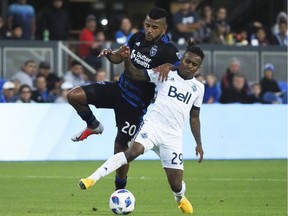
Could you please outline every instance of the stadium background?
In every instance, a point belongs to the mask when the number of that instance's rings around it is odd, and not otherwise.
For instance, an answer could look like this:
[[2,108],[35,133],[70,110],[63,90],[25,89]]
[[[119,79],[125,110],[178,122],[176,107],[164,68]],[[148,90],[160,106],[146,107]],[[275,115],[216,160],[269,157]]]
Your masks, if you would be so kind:
[[[106,129],[102,136],[93,136],[81,143],[70,142],[70,136],[82,128],[84,124],[68,104],[0,104],[0,215],[20,216],[41,215],[112,215],[107,201],[114,188],[114,176],[107,177],[90,191],[80,191],[77,186],[77,181],[91,172],[113,153],[113,137],[116,132],[113,111],[92,109],[105,123]],[[203,106],[201,115],[203,144],[205,153],[203,163],[198,166],[194,152],[194,141],[187,124],[185,132],[185,160],[185,180],[187,187],[187,196],[192,199],[196,216],[240,216],[244,215],[255,216],[287,216],[287,126],[288,114],[287,105],[245,105],[235,104],[227,105],[213,104]],[[136,160],[131,166],[128,188],[133,192],[137,200],[137,206],[133,216],[161,216],[182,215],[175,204],[159,161],[145,160],[158,158],[151,152],[144,157],[140,157],[145,161]],[[176,1],[126,0],[122,1],[116,0],[69,0],[65,5],[73,15],[71,37],[75,39],[83,26],[87,14],[94,13],[100,19],[105,17],[109,19],[118,12],[113,9],[113,5],[123,4],[122,11],[130,15],[134,25],[141,25],[142,20],[151,6],[160,6],[172,11],[176,9]],[[212,61],[204,67],[212,70],[215,66],[221,75],[226,67],[227,60],[231,52],[243,61],[247,70],[255,72],[248,74],[253,82],[261,76],[264,61],[272,61],[278,71],[276,77],[287,83],[287,50],[279,48],[256,48],[214,47],[204,46],[206,57]],[[68,63],[72,57],[63,50],[59,53],[59,45],[55,42],[23,42],[15,43],[0,41],[0,76],[10,77],[10,72],[18,70],[26,58],[44,59],[51,62],[61,75],[67,68]],[[247,25],[255,19],[270,27],[274,24],[277,13],[282,10],[287,11],[287,0],[198,0],[202,4],[209,2],[216,8],[221,5],[228,9],[228,18],[234,28]],[[29,0],[28,2],[40,11],[50,0]],[[7,7],[13,0],[0,0],[0,14],[5,15]],[[116,66],[106,65],[110,72],[120,70]],[[74,49],[71,44],[65,43],[69,48]]]
[[[219,104],[204,105],[203,119],[204,117],[203,135],[208,147],[207,159],[232,159],[287,158],[287,121],[280,121],[287,118],[286,107],[281,105],[266,107],[262,105],[245,105],[246,112],[242,110],[244,106],[229,104],[228,113],[222,111],[228,108]],[[82,128],[80,119],[74,114],[69,105],[59,106],[60,113],[67,111],[66,120],[62,123],[57,123],[49,120],[59,117],[53,105],[44,105],[36,104],[35,111],[31,112],[20,104],[16,104],[25,114],[11,120],[12,110],[9,105],[3,105],[1,115],[2,122],[1,127],[3,140],[0,160],[83,160],[104,159],[110,156],[114,137],[109,135],[115,133],[115,126],[114,119],[109,117],[109,111],[100,111],[106,124],[112,126],[98,141],[103,144],[106,142],[110,144],[103,153],[94,157],[94,152],[97,152],[97,146],[93,145],[94,140],[87,140],[87,148],[85,152],[78,146],[73,145],[70,154],[61,154],[71,144],[69,137],[72,131],[76,131]],[[65,7],[70,11],[72,22],[70,40],[61,42],[53,41],[0,41],[0,56],[1,76],[8,79],[18,70],[27,59],[45,60],[50,62],[61,77],[69,66],[69,61],[78,57],[73,53],[77,40],[76,36],[83,27],[87,14],[95,14],[100,25],[101,19],[107,18],[109,21],[108,26],[101,26],[108,34],[106,46],[115,47],[120,46],[115,43],[109,43],[109,31],[113,29],[113,19],[120,15],[127,14],[133,22],[134,26],[140,27],[147,11],[154,6],[164,7],[173,14],[179,5],[178,1],[102,1],[72,0],[65,2]],[[203,44],[206,57],[201,72],[205,74],[213,71],[219,79],[226,69],[228,61],[232,56],[238,58],[241,62],[241,67],[250,83],[257,82],[263,75],[263,65],[269,62],[274,64],[277,72],[273,76],[287,88],[287,48],[274,46],[262,47],[255,47],[247,46],[243,47]],[[267,28],[271,28],[278,13],[287,7],[287,1],[258,0],[232,1],[218,1],[198,0],[199,7],[209,3],[214,9],[223,6],[227,8],[229,24],[235,31],[239,28],[248,27],[255,20],[262,22]],[[28,136],[24,141],[20,141],[22,136],[13,136],[9,128],[17,123],[19,117],[21,121],[22,134]],[[103,64],[110,77],[113,73],[122,71],[124,65],[113,65],[103,58]],[[49,1],[35,1],[31,0],[27,2],[34,6],[38,15]],[[58,138],[53,140],[45,139],[44,149],[36,148],[43,136],[51,137],[53,133]],[[193,148],[188,144],[191,137],[189,130],[185,130],[185,143],[188,153]],[[256,143],[258,144],[253,147],[266,146],[258,151],[253,151],[248,154],[244,149]],[[0,9],[5,17],[5,7],[14,1],[1,1]],[[226,129],[227,125],[234,125],[237,133]],[[39,133],[37,127],[45,123],[45,130]],[[271,151],[270,146],[272,142],[276,142],[276,151]],[[156,159],[153,153],[144,157],[143,159]],[[234,140],[233,135],[244,134],[243,138]],[[222,142],[225,153],[216,150]],[[219,125],[219,118],[225,120],[226,124]],[[215,128],[219,129],[217,134],[210,135]],[[233,118],[226,114],[231,112],[236,114]],[[14,149],[22,149],[18,154],[14,154]],[[262,132],[272,128],[271,134]],[[269,112],[273,113],[274,118],[268,118]],[[54,124],[62,129],[58,131]],[[193,158],[192,154],[188,156],[189,160]],[[228,145],[233,141],[233,148]],[[35,118],[34,124],[29,120]],[[213,117],[210,116],[209,112],[213,112]],[[179,46],[183,51],[185,46]],[[252,114],[257,111],[257,117]],[[28,133],[33,128],[34,133]],[[218,145],[212,145],[213,141]],[[12,144],[7,146],[7,142]]]
[[[79,34],[85,24],[85,20],[88,14],[94,14],[97,18],[99,28],[104,30],[107,42],[113,41],[113,34],[119,26],[117,20],[124,14],[130,18],[134,26],[140,28],[146,12],[152,7],[157,6],[167,9],[170,13],[169,25],[171,30],[171,22],[172,14],[178,9],[179,5],[178,0],[160,1],[130,1],[126,0],[122,1],[106,0],[108,1],[92,0],[64,0],[64,8],[68,9],[71,21],[71,28],[69,37],[69,41],[66,41],[62,44],[77,54],[77,50]],[[234,57],[240,58],[243,71],[247,77],[250,83],[258,81],[262,75],[264,64],[268,62],[273,63],[277,71],[274,75],[277,80],[284,82],[285,88],[287,79],[287,61],[286,48],[280,47],[271,48],[263,47],[253,47],[249,46],[245,47],[229,46],[213,46],[204,44],[203,48],[206,52],[206,58],[201,71],[204,75],[211,72],[216,74],[218,81],[226,69],[228,62],[227,58],[230,58],[230,52],[239,51],[234,53]],[[1,51],[0,60],[0,77],[8,79],[16,72],[29,57],[34,58],[33,53],[22,50],[28,45],[37,56],[36,62],[43,60],[49,61],[53,66],[54,70],[59,76],[63,76],[73,58],[64,50],[62,54],[58,52],[59,48],[58,44],[54,42],[44,43],[37,41],[37,43],[30,43],[30,41],[12,43],[8,41],[0,41],[0,47]],[[259,21],[269,30],[275,23],[277,14],[281,11],[287,11],[287,1],[283,0],[274,1],[272,0],[246,0],[242,1],[238,0],[233,1],[223,0],[216,1],[208,0],[196,0],[199,9],[208,3],[215,10],[221,6],[227,7],[227,20],[233,32],[237,32],[241,29],[249,29],[254,21]],[[46,0],[29,0],[28,3],[32,5],[35,9],[37,18],[51,1]],[[114,73],[118,73],[123,70],[123,65],[113,65],[103,59],[102,65],[106,70],[110,79]],[[3,17],[7,15],[7,6],[14,2],[13,0],[4,0],[0,2],[0,10]],[[108,19],[108,25],[104,26],[100,24],[102,19]],[[115,42],[108,45],[114,48],[118,46]],[[89,69],[91,78],[95,70]],[[185,46],[180,47],[181,51],[185,49]],[[39,50],[39,48],[48,48],[44,49]]]
[[[64,0],[64,5],[71,15],[72,23],[72,33],[75,32],[80,31],[84,24],[87,14],[95,14],[98,19],[105,18],[112,21],[117,15],[124,14],[131,18],[134,26],[140,27],[146,13],[151,7],[156,6],[161,7],[172,13],[177,9],[177,0],[147,0],[145,1],[137,0]],[[287,11],[287,0],[279,0],[275,1],[271,0],[235,0],[231,1],[227,0],[197,0],[198,4],[198,8],[206,4],[211,5],[214,9],[222,6],[227,8],[228,16],[228,22],[232,25],[232,30],[236,30],[240,28],[245,28],[252,22],[256,20],[262,23],[270,29],[275,22],[275,18],[280,11]],[[49,0],[28,0],[28,3],[33,5],[38,15],[42,11],[49,2]],[[6,16],[8,5],[14,2],[14,0],[2,0],[0,3],[0,9],[2,16]],[[112,28],[110,24],[109,29],[116,30]],[[113,27],[117,28],[117,26],[112,26]]]

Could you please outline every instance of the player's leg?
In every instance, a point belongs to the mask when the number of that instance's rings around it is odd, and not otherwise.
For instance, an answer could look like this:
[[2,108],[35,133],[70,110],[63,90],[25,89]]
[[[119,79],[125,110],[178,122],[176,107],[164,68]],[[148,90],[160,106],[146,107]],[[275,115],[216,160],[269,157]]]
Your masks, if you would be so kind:
[[178,203],[184,196],[185,190],[186,189],[184,185],[184,188],[182,184],[183,174],[183,170],[177,169],[168,168],[164,168],[170,187],[174,194],[175,198],[175,199]]
[[191,204],[185,196],[186,186],[183,180],[183,161],[182,146],[181,137],[176,137],[170,134],[161,135],[164,137],[165,145],[161,145],[159,149],[160,149],[160,157],[163,167],[164,167],[169,184],[179,208],[181,209],[183,213],[187,213],[192,214],[193,212],[193,208]]
[[131,161],[138,157],[139,155],[144,153],[150,150],[154,147],[155,139],[155,137],[151,131],[155,130],[153,128],[149,130],[149,126],[148,126],[144,124],[144,125],[135,137],[130,146],[124,153],[122,152],[117,153],[108,160],[99,168],[91,175],[85,179],[81,179],[79,183],[79,185],[81,189],[85,189],[89,188],[95,184],[99,179],[118,169],[124,165],[128,164]]
[[98,181],[103,177],[107,176],[109,174],[122,166],[127,164],[132,161],[144,152],[144,148],[142,144],[135,142],[131,147],[124,152],[120,152],[114,155],[110,158],[101,166],[93,173],[88,177],[80,180],[79,185],[81,189],[87,189],[91,187]]
[[[127,181],[127,176],[129,169],[129,163],[126,164],[120,167],[116,170],[115,181],[115,186],[116,190],[120,189],[124,189],[126,187]],[[128,145],[124,144],[129,142],[129,140],[123,141],[120,140],[116,138],[114,145],[114,154],[116,154],[120,152],[124,152],[128,149]],[[121,143],[123,144],[120,144]]]
[[181,179],[183,179],[183,170],[167,168],[165,168],[165,170],[170,187],[174,195],[175,199],[178,204],[178,206],[182,211],[184,213],[188,213],[192,214],[193,212],[193,208],[191,204],[187,198],[185,196],[186,187],[185,182]]
[[95,83],[88,85],[77,87],[69,91],[67,95],[68,101],[74,108],[79,116],[87,123],[87,127],[82,131],[72,137],[72,141],[81,141],[89,136],[93,134],[102,134],[104,127],[96,118],[87,104],[92,104],[99,108],[112,108],[111,100],[115,102],[116,92],[115,84],[107,82],[102,84],[98,83]]
[[85,92],[82,88],[83,87],[79,86],[69,91],[67,95],[67,98],[70,105],[73,106],[77,113],[87,124],[87,128],[74,136],[72,138],[73,141],[80,141],[88,137],[89,135],[94,134],[98,134],[103,132],[103,127],[94,115],[88,105],[87,98],[87,96]]
[[[115,113],[117,126],[118,130],[116,140],[115,138],[114,152],[115,154],[120,152],[125,151],[128,149],[128,144],[132,139],[136,132],[139,128],[142,121],[143,115],[143,111],[137,108],[132,107],[132,106],[125,101],[122,100],[122,101],[117,109],[115,109]],[[116,170],[115,183],[115,188],[116,190],[125,188],[127,183],[127,176],[129,169],[129,164],[127,164],[123,166]]]

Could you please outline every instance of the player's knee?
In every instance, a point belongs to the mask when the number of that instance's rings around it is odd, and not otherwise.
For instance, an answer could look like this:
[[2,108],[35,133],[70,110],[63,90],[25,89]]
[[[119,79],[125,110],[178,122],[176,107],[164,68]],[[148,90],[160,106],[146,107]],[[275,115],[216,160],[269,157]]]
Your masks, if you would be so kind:
[[137,156],[136,157],[136,152],[135,152],[128,150],[124,152],[126,158],[128,162],[130,162],[136,158]]
[[125,150],[125,155],[127,159],[128,163],[129,162],[133,160],[139,156],[139,155],[143,154],[144,150],[144,148],[141,144],[137,143],[134,144],[136,145],[132,145],[126,152]]
[[114,149],[114,154],[121,152],[125,152],[128,148],[129,147],[119,144],[115,144]]
[[67,99],[69,103],[69,104],[73,105],[77,104],[81,104],[84,103],[85,97],[84,91],[79,87],[77,87],[71,90],[67,93]]
[[131,162],[132,161],[140,155],[139,152],[129,149],[130,150],[125,151],[125,155],[127,159],[128,162]]
[[68,91],[67,95],[67,99],[70,104],[74,104],[73,103],[75,99],[75,95],[74,91],[75,93],[75,89],[70,89],[72,90]]

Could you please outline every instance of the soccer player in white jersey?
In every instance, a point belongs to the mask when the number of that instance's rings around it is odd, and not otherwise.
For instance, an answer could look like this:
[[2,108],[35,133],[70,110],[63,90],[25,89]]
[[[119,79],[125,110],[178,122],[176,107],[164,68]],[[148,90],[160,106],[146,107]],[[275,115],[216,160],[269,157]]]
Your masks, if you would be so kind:
[[152,109],[134,138],[129,149],[124,152],[117,153],[109,159],[90,176],[80,180],[79,185],[81,189],[86,189],[91,187],[101,178],[111,173],[121,166],[128,163],[147,151],[152,150],[160,157],[162,165],[166,173],[168,181],[172,190],[179,208],[185,213],[192,214],[193,210],[192,205],[185,196],[186,187],[183,179],[183,153],[182,146],[184,125],[190,113],[190,124],[191,130],[196,142],[196,156],[199,156],[199,163],[203,158],[203,152],[201,139],[199,114],[204,94],[204,85],[195,79],[194,76],[201,66],[204,56],[202,49],[198,47],[191,41],[180,62],[179,70],[169,72],[167,81],[163,82],[159,81],[159,73],[149,70],[139,70],[132,64],[129,57],[130,49],[126,46],[122,46],[120,49],[121,54],[125,60],[125,68],[128,72],[131,79],[141,81],[150,81],[155,83],[158,89],[158,94]]

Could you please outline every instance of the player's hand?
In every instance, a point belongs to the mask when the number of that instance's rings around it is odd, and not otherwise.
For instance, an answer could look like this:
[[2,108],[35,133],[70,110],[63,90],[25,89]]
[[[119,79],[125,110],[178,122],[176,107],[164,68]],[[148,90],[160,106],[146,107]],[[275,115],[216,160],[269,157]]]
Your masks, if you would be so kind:
[[153,68],[154,73],[155,72],[159,72],[159,75],[158,80],[162,82],[165,81],[167,81],[168,77],[168,76],[169,71],[173,68],[173,65],[169,63],[164,63],[166,64],[163,64],[155,68]]
[[202,148],[202,145],[197,145],[195,149],[197,158],[199,154],[199,158],[198,162],[201,163],[203,159],[204,152]]
[[129,58],[130,56],[130,48],[127,46],[121,46],[118,51],[119,55],[123,58]]
[[109,48],[105,48],[107,49],[103,49],[98,56],[99,57],[107,56],[113,54],[113,51]]

